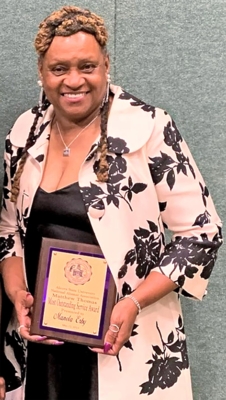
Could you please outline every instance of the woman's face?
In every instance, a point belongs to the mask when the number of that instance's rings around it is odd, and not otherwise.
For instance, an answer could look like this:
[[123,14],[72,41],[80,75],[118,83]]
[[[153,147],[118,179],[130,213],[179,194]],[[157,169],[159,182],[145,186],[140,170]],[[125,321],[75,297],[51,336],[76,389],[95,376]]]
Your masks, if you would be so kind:
[[39,64],[40,79],[42,80],[44,90],[48,99],[53,105],[55,110],[56,116],[78,121],[82,121],[94,114],[100,106],[105,94],[106,89],[107,75],[109,71],[109,57],[104,53],[93,35],[83,32],[79,32],[68,37],[56,36]]

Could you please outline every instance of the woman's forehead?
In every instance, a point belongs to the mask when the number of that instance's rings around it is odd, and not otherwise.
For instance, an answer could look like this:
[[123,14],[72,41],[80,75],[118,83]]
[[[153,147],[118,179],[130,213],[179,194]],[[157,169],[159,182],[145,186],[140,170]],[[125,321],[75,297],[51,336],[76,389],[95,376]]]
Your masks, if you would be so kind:
[[102,53],[101,48],[99,44],[93,35],[88,33],[83,32],[79,32],[69,36],[55,36],[49,48],[46,53],[47,54],[52,56],[62,54],[83,53],[95,54],[97,55]]

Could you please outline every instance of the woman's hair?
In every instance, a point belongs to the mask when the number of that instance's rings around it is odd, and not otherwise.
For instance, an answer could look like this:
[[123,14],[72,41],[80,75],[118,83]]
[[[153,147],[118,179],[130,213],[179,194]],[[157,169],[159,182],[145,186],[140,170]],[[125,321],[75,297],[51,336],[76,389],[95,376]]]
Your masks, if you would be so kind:
[[39,26],[39,30],[37,35],[35,39],[35,45],[36,51],[41,58],[45,53],[48,49],[52,41],[55,36],[69,36],[78,32],[81,31],[92,34],[96,39],[102,49],[106,50],[106,46],[108,38],[108,34],[102,18],[86,9],[82,9],[74,6],[66,6],[57,11],[54,11],[51,15],[44,19]]
[[[69,36],[81,31],[92,34],[95,38],[103,51],[107,53],[107,46],[108,34],[102,18],[86,9],[82,9],[74,6],[65,6],[51,14],[40,23],[38,32],[34,42],[36,51],[40,61],[50,46],[55,36]],[[42,111],[47,109],[48,104],[47,100],[44,94],[42,104],[35,108],[36,110],[35,117],[29,133],[28,138],[21,157],[18,168],[13,181],[11,193],[11,201],[16,202],[19,193],[20,179],[28,154],[28,150],[35,142],[37,138],[35,134],[36,128],[38,124],[39,117],[42,116]],[[107,161],[107,125],[109,105],[109,101],[103,103],[100,109],[101,117],[101,139],[98,147],[100,154],[99,168],[97,172],[98,181],[105,182],[108,180],[108,171],[109,167]]]

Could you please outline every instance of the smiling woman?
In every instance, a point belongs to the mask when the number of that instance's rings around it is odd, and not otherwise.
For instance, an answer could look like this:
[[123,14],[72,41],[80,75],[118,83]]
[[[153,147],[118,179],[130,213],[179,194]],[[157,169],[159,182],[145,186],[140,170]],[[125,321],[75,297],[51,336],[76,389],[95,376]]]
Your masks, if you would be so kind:
[[68,37],[56,36],[53,40],[48,50],[46,51],[45,56],[40,58],[39,65],[40,78],[42,82],[45,93],[48,99],[54,107],[56,119],[64,132],[70,132],[70,121],[72,126],[74,136],[74,122],[83,127],[91,121],[99,112],[101,103],[104,97],[106,90],[106,81],[109,70],[109,59],[105,52],[103,52],[95,37],[85,32],[79,32]]
[[[5,379],[8,399],[16,400],[140,400],[148,395],[150,400],[192,400],[192,394],[185,333],[179,295],[202,300],[222,240],[221,224],[208,190],[184,140],[167,112],[145,103],[116,86],[110,84],[110,64],[106,46],[107,33],[103,20],[89,11],[70,6],[54,12],[41,23],[35,41],[41,90],[39,104],[19,117],[6,139],[4,192],[0,226],[1,256],[1,269],[6,292],[15,308],[5,336]],[[117,301],[110,315],[110,322],[106,329],[103,348],[92,348],[76,343],[62,342],[49,337],[30,334],[30,330],[39,257],[43,237],[76,243],[80,250],[86,244],[99,246],[113,277],[117,290]],[[62,268],[58,258],[53,276],[57,278],[57,291],[47,299],[52,307],[57,304],[53,319],[64,324],[74,321],[82,326],[88,324],[85,312],[97,313],[96,292],[84,286],[92,281],[91,269],[81,267],[82,262],[60,275]],[[172,241],[165,245],[164,227],[172,231]],[[72,285],[80,283],[78,297],[74,296],[74,287],[64,286],[64,279]],[[98,286],[103,268],[99,268],[99,274],[94,286]]]

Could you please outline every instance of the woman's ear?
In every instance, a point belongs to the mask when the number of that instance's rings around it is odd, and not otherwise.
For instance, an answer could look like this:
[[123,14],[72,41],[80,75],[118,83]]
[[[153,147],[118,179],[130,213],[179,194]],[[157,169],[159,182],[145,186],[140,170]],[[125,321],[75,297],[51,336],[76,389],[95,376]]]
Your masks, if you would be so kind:
[[41,60],[39,60],[38,63],[38,70],[39,80],[42,82],[43,81],[42,76],[42,69],[43,65]]
[[109,74],[110,70],[110,59],[108,53],[105,58],[105,64],[104,62],[106,70],[106,74]]

